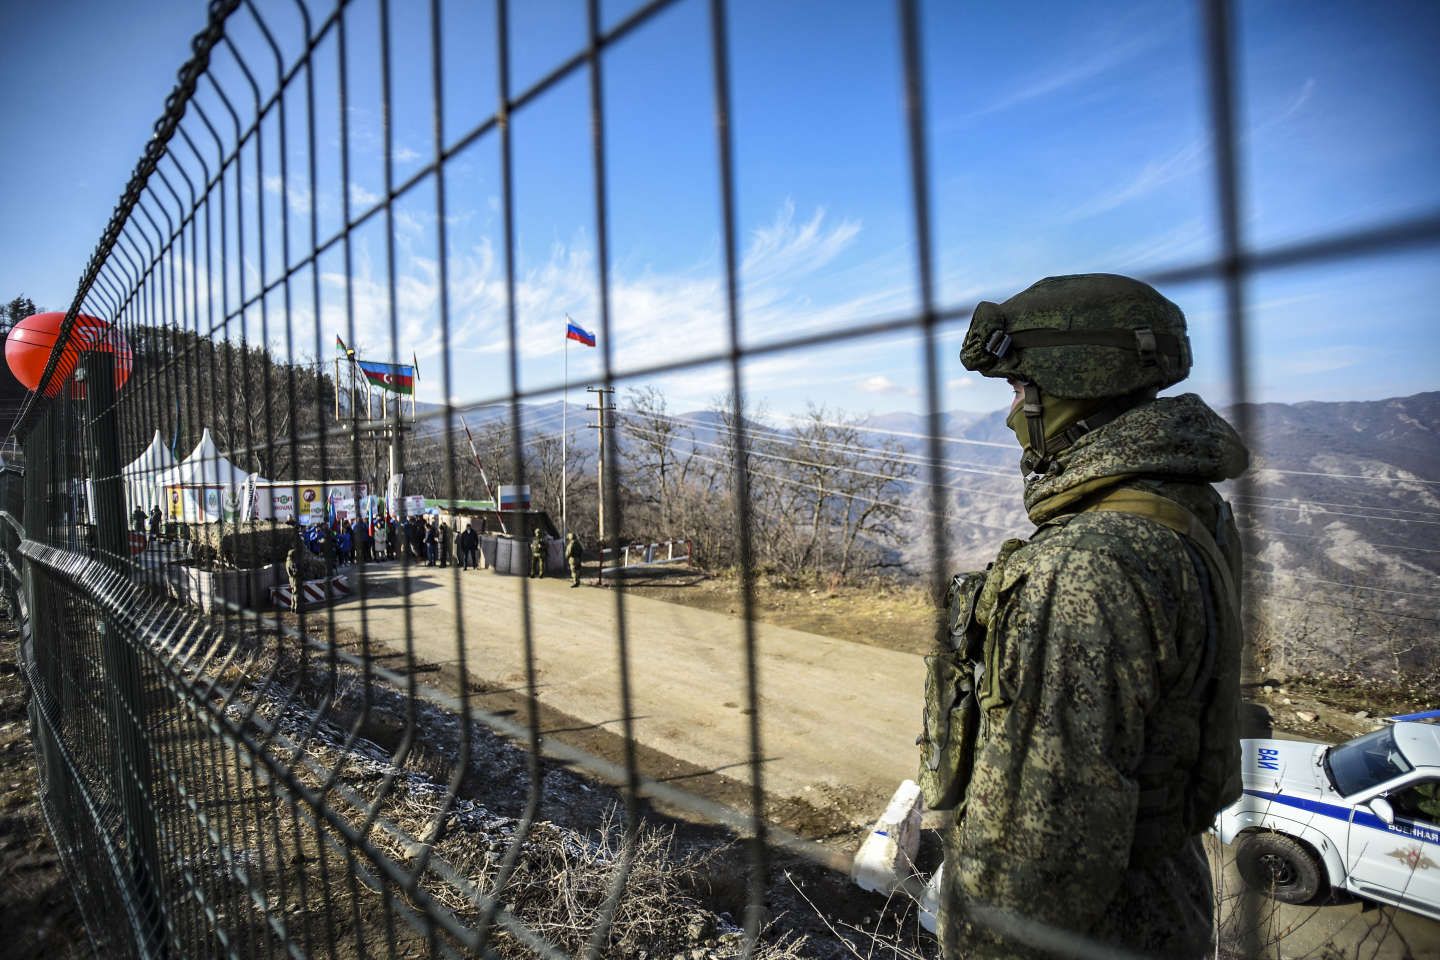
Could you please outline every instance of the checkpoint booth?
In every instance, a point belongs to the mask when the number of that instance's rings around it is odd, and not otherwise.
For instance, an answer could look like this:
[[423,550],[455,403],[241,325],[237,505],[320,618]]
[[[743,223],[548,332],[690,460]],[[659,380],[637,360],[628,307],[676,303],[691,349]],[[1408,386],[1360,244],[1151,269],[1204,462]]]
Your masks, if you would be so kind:
[[530,569],[530,544],[535,528],[541,530],[546,542],[546,575],[561,575],[567,572],[563,556],[564,544],[559,531],[546,511],[529,509],[507,510],[496,509],[493,501],[432,501],[438,511],[440,522],[452,524],[457,534],[468,525],[475,529],[479,537],[479,558],[481,567],[501,574],[527,576]]

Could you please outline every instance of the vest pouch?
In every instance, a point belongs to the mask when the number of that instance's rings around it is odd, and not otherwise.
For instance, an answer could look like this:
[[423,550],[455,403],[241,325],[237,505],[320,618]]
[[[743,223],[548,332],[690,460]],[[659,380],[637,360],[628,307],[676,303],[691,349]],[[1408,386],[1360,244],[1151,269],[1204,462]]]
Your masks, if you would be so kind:
[[980,719],[979,708],[974,688],[973,664],[960,660],[954,652],[926,656],[926,677],[924,727],[918,742],[921,755],[917,778],[927,810],[952,810],[963,800],[973,767],[975,743]]
[[980,718],[976,687],[976,663],[984,638],[984,629],[976,621],[975,606],[986,579],[986,573],[965,573],[952,578],[947,605],[949,631],[943,650],[926,657],[926,682],[922,731],[916,742],[921,751],[917,778],[927,810],[951,810],[963,801],[972,771]]

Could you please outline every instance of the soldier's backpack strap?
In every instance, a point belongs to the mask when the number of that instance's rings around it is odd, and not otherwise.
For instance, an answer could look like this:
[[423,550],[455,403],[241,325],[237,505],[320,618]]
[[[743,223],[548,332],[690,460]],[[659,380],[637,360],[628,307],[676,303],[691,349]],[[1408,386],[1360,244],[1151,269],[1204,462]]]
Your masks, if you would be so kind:
[[1179,813],[1185,833],[1192,835],[1208,827],[1217,811],[1240,795],[1237,721],[1232,703],[1221,688],[1222,680],[1229,679],[1238,665],[1241,599],[1233,571],[1216,539],[1193,512],[1171,499],[1139,488],[1121,488],[1102,495],[1081,508],[1081,512],[1122,512],[1153,520],[1180,535],[1195,568],[1202,592],[1214,600],[1205,604],[1205,647],[1190,698],[1200,712],[1200,744],[1195,766],[1177,782],[1171,758],[1149,757],[1138,772],[1141,787],[1140,808],[1132,862],[1164,854],[1167,810]]
[[1142,489],[1126,487],[1111,491],[1084,505],[1079,512],[1122,512],[1147,518],[1162,524],[1192,541],[1205,557],[1209,566],[1220,579],[1221,586],[1234,611],[1240,610],[1240,598],[1229,563],[1221,551],[1214,537],[1190,510],[1173,500]]

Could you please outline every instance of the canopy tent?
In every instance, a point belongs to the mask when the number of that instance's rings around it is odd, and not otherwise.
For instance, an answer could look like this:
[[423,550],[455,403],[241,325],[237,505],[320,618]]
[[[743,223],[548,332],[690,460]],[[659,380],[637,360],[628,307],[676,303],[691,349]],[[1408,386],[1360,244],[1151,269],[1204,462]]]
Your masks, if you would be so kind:
[[127,512],[138,506],[148,514],[151,508],[164,502],[163,489],[159,481],[160,476],[177,466],[177,461],[157,429],[152,440],[145,450],[133,461],[122,469],[122,474],[127,503]]
[[242,489],[250,475],[221,455],[207,427],[199,442],[186,459],[158,476],[157,485],[165,490],[166,515],[169,519],[196,522],[210,522],[239,519]]

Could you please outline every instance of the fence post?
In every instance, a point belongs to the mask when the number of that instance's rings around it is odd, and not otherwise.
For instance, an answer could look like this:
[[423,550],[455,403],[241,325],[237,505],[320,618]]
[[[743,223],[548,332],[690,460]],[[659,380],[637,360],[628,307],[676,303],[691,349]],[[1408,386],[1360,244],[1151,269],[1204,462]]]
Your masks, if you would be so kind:
[[[148,715],[141,656],[109,616],[97,623],[109,685],[110,713],[115,738],[113,777],[123,809],[129,859],[129,881],[140,924],[141,956],[165,956],[163,908],[157,887],[161,873],[151,793],[152,778],[146,733]],[[93,467],[91,491],[98,561],[122,573],[129,571],[129,553],[115,401],[114,354],[94,351],[83,354],[76,379],[85,385],[85,417]]]

